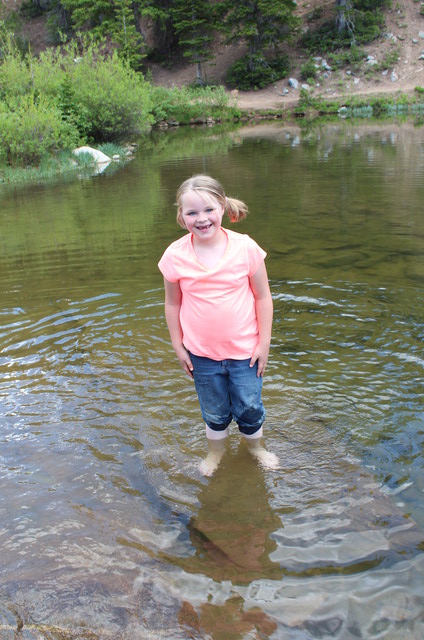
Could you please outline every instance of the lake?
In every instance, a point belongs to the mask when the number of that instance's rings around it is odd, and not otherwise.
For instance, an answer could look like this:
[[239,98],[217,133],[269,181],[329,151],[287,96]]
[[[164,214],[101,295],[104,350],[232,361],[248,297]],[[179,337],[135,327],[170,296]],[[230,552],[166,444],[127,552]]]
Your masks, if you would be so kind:
[[[278,122],[161,131],[139,141],[136,158],[121,170],[0,192],[0,312],[1,316],[0,465],[0,637],[9,640],[20,626],[32,637],[76,637],[120,640],[206,638],[217,640],[276,638],[287,640],[376,638],[421,640],[424,635],[424,428],[423,424],[424,218],[424,129],[410,123],[341,121],[311,129]],[[266,261],[275,308],[273,339],[264,385],[266,446],[281,458],[281,470],[266,473],[252,460],[233,423],[228,449],[216,475],[205,480],[197,471],[207,445],[193,384],[181,370],[171,347],[164,318],[162,277],[156,265],[166,246],[184,232],[176,224],[175,192],[181,182],[194,173],[207,173],[222,181],[227,193],[248,203],[249,217],[231,228],[250,235],[268,252]]]

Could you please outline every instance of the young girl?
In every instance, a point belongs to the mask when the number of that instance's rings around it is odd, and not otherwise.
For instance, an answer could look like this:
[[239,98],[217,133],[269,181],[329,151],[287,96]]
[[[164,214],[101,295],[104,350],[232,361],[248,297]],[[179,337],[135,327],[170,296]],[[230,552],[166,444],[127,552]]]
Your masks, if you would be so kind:
[[251,452],[265,468],[278,468],[278,458],[261,445],[265,412],[261,399],[262,383],[270,346],[273,307],[264,260],[266,253],[247,235],[234,232],[221,226],[223,215],[227,213],[232,223],[246,218],[248,208],[243,202],[226,196],[220,183],[207,175],[196,175],[183,182],[177,193],[177,222],[189,232],[167,248],[158,265],[164,277],[165,295],[165,315],[173,347],[183,369],[194,381],[206,429],[209,453],[200,466],[200,472],[209,477],[214,473],[224,453],[229,424],[234,418]]

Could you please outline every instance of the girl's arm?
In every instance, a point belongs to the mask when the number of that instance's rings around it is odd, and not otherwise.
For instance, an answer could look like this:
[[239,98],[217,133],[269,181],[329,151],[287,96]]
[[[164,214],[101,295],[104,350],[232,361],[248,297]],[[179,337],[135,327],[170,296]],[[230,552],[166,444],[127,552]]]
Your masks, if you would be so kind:
[[165,298],[165,315],[167,324],[171,339],[172,345],[183,369],[192,379],[193,366],[189,355],[183,344],[182,335],[183,337],[180,321],[180,312],[182,295],[179,283],[172,283],[164,278]]
[[273,304],[265,264],[263,261],[255,274],[250,279],[250,284],[255,300],[256,312],[259,334],[259,342],[257,347],[251,358],[250,366],[254,365],[257,360],[258,364],[258,377],[263,376],[268,358],[271,339],[273,311]]

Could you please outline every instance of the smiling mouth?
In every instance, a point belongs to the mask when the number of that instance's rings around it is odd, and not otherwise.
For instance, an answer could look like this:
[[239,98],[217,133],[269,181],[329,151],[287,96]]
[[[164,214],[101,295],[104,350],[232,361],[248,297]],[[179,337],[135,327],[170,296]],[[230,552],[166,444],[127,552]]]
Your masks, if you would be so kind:
[[200,231],[205,231],[212,227],[213,226],[211,222],[210,224],[206,225],[199,226],[195,227]]

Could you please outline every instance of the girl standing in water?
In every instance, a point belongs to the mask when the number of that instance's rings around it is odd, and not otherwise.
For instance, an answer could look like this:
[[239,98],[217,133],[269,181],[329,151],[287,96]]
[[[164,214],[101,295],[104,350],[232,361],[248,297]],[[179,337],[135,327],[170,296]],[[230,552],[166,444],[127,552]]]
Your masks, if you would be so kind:
[[165,315],[173,347],[183,369],[194,381],[206,429],[209,451],[199,470],[208,477],[214,473],[224,453],[229,424],[235,419],[251,453],[265,468],[278,469],[278,458],[261,445],[265,412],[261,398],[262,382],[270,348],[273,307],[264,260],[266,253],[247,235],[221,227],[223,215],[227,213],[232,223],[246,218],[247,208],[244,202],[226,196],[221,183],[206,175],[196,175],[183,182],[177,193],[177,222],[189,232],[166,249],[159,263],[159,267],[164,277],[165,293]]

